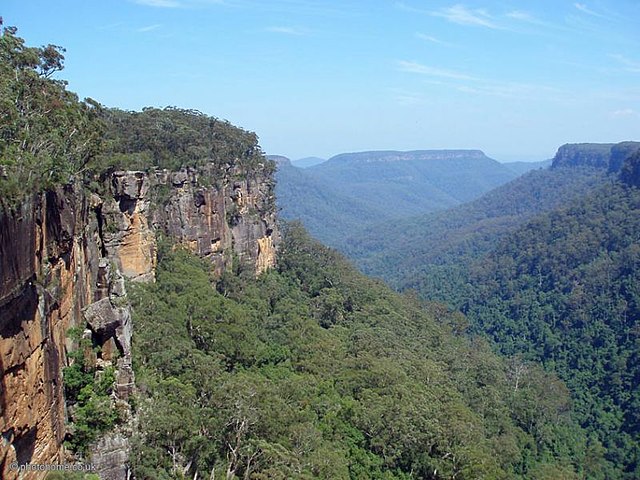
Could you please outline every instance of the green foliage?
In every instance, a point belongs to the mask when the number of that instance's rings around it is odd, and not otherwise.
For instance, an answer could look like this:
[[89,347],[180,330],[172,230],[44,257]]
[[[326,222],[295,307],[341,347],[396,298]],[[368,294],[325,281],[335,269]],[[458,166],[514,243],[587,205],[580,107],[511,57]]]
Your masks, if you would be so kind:
[[446,325],[460,325],[459,315],[434,305],[428,312],[416,299],[395,294],[380,283],[360,275],[336,253],[310,240],[300,227],[292,224],[286,230],[278,269],[256,278],[228,273],[219,282],[212,279],[206,263],[181,250],[162,249],[156,284],[136,285],[132,293],[134,305],[134,367],[143,394],[139,404],[140,434],[135,439],[131,461],[137,478],[168,478],[202,476],[263,479],[314,478],[340,479],[479,478],[527,478],[536,469],[577,474],[585,470],[582,451],[587,439],[570,419],[568,395],[562,383],[538,369],[521,375],[515,392],[509,366],[493,354],[487,344],[453,335]]
[[104,188],[107,174],[116,170],[138,170],[196,168],[201,185],[214,185],[222,173],[235,169],[240,176],[261,168],[269,175],[274,169],[273,163],[265,159],[258,145],[256,135],[233,126],[229,123],[195,111],[169,107],[163,109],[146,108],[141,112],[128,112],[115,109],[106,109],[90,98],[80,102],[75,94],[67,90],[65,81],[52,79],[52,75],[64,68],[64,49],[53,44],[39,48],[25,46],[24,40],[18,37],[14,27],[6,27],[0,36],[0,192],[5,203],[13,204],[27,192],[37,192],[81,177],[89,188],[98,191]]
[[71,176],[81,174],[88,169],[99,148],[103,129],[99,117],[101,107],[91,99],[81,103],[76,95],[66,90],[65,82],[50,78],[52,74],[63,68],[64,49],[54,45],[38,48],[25,46],[24,41],[16,35],[15,27],[6,27],[0,37],[0,191],[7,202],[14,201],[25,192],[37,191],[59,183],[68,182]]
[[[532,172],[466,205],[445,212],[354,235],[350,242],[349,252],[367,272],[382,276],[399,289],[414,288],[421,297],[440,300],[465,311],[473,334],[487,334],[503,354],[543,362],[547,370],[554,371],[566,382],[572,394],[576,418],[593,434],[585,448],[590,452],[584,461],[599,464],[606,458],[608,467],[590,471],[588,478],[637,478],[640,461],[640,423],[638,419],[638,324],[638,239],[640,234],[638,189],[618,183],[603,170],[573,167]],[[638,154],[627,156],[636,144],[619,144],[614,148],[622,182],[635,186]],[[528,395],[525,402],[516,398],[517,425],[538,431],[532,416],[539,413],[538,402]],[[553,477],[542,467],[540,478]]]
[[177,170],[184,168],[195,168],[199,170],[202,183],[215,184],[220,174],[233,166],[239,167],[247,171],[261,166],[271,171],[274,163],[265,159],[259,146],[255,133],[245,131],[229,123],[193,110],[187,110],[174,107],[160,108],[144,108],[142,112],[134,112],[111,109],[103,110],[103,120],[107,127],[105,138],[104,152],[99,160],[103,165],[103,170],[147,170],[154,168]]
[[638,358],[640,343],[640,251],[637,241],[640,236],[640,190],[614,183],[603,187],[567,207],[536,218],[503,240],[490,255],[474,264],[468,279],[472,294],[464,309],[477,332],[487,332],[506,355],[521,354],[527,359],[541,361],[565,380],[573,395],[577,418],[594,436],[591,451],[599,451],[611,464],[605,478],[637,478],[640,466],[640,419],[638,406],[640,369]]
[[73,433],[67,444],[71,450],[84,454],[89,445],[102,433],[113,428],[120,418],[111,399],[112,388],[115,382],[115,370],[112,366],[99,371],[87,365],[85,359],[85,349],[91,345],[89,340],[80,340],[80,348],[70,353],[69,357],[71,364],[63,369],[63,373],[65,392],[65,399],[68,405],[71,405],[73,429]]
[[360,266],[365,273],[383,278],[394,287],[400,290],[414,289],[422,298],[445,302],[457,309],[467,301],[469,294],[468,268],[474,260],[492,250],[499,241],[536,215],[565,205],[573,199],[593,190],[606,181],[605,172],[597,169],[576,167],[532,171],[486,194],[477,200],[446,211],[399,221],[355,232],[345,240],[342,250]]

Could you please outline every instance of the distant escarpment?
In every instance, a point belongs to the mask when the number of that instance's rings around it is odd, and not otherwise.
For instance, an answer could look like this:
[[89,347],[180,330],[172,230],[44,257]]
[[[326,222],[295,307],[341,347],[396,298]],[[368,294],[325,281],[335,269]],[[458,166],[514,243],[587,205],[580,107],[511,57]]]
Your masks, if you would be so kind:
[[[399,220],[392,223],[380,222],[361,231],[354,231],[345,241],[342,250],[355,261],[366,273],[381,277],[399,290],[414,289],[426,298],[447,302],[458,308],[466,301],[467,269],[476,258],[492,250],[502,238],[536,215],[567,205],[574,199],[586,194],[614,178],[609,172],[617,172],[632,152],[640,149],[640,142],[623,142],[616,144],[570,144],[561,146],[554,158],[552,168],[531,171],[487,193],[475,200],[444,211]],[[633,167],[631,162],[624,167],[629,183],[633,183]]]
[[552,168],[569,167],[591,167],[601,169],[606,169],[612,172],[618,172],[622,166],[623,161],[633,153],[640,148],[640,142],[620,142],[622,143],[612,144],[608,143],[604,144],[591,143],[573,144],[565,144],[559,148],[553,160]]
[[449,161],[462,159],[469,160],[475,159],[479,160],[488,158],[482,151],[476,150],[452,149],[454,150],[427,150],[405,151],[370,151],[351,153],[345,153],[337,155],[328,160],[328,162],[335,163],[361,163],[384,162],[409,161],[430,161],[447,160]]
[[300,219],[314,236],[331,246],[342,248],[344,241],[355,230],[377,224],[391,223],[399,219],[445,209],[474,199],[486,192],[517,177],[517,172],[490,158],[478,150],[421,150],[404,152],[396,151],[375,151],[340,154],[323,163],[303,169],[284,163],[278,165],[278,179],[277,192],[279,206],[285,219]]
[[[195,112],[151,109],[141,113],[104,111],[110,144],[94,162],[106,165],[90,178],[77,175],[71,181],[44,187],[41,191],[0,205],[0,432],[3,437],[0,458],[3,479],[39,478],[35,472],[21,476],[9,468],[12,463],[60,464],[82,458],[95,464],[102,479],[127,478],[128,438],[132,428],[129,398],[135,389],[131,358],[132,323],[126,281],[154,282],[160,237],[211,261],[212,270],[219,275],[231,268],[258,274],[275,265],[279,236],[276,224],[273,165],[260,154],[253,135]],[[209,150],[187,150],[198,143],[192,136],[198,121],[212,126],[208,131],[199,129]],[[138,123],[137,145],[128,144],[127,133],[137,134],[131,123]],[[183,134],[190,128],[189,139],[177,138],[176,125]],[[164,143],[153,143],[158,134],[165,135]],[[236,138],[235,150],[228,136]]]
[[624,162],[620,172],[620,179],[623,183],[637,187],[640,187],[640,151],[638,151],[631,156]]

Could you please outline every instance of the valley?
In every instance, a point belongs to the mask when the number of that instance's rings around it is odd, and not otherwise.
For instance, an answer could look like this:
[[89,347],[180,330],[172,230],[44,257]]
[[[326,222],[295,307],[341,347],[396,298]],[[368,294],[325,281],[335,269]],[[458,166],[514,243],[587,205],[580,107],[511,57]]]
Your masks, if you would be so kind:
[[[549,161],[499,163],[478,149],[364,150],[325,158],[265,155],[257,134],[199,110],[171,106],[129,109],[106,106],[91,98],[80,99],[58,75],[64,66],[64,48],[54,45],[31,47],[0,19],[0,478],[14,480],[142,480],[146,479],[307,480],[636,480],[640,472],[640,142],[565,143]],[[503,32],[490,13],[456,8],[428,13],[430,18],[475,19],[475,26]],[[402,61],[403,72],[482,83],[481,78]],[[137,2],[129,8],[163,8],[180,14],[191,12],[183,2]],[[268,33],[306,38],[317,32],[270,26]],[[404,107],[414,108],[420,98],[403,94]],[[135,29],[141,35],[162,29],[156,24]],[[486,84],[484,93],[514,92]],[[533,20],[523,12],[513,12],[505,18]],[[599,19],[583,4],[575,4],[578,11]],[[35,471],[37,465],[60,467],[50,472]],[[607,118],[633,116],[627,108]],[[481,91],[459,87],[458,95]]]
[[604,478],[633,478],[639,465],[637,414],[638,377],[637,367],[638,341],[637,251],[640,239],[637,181],[640,143],[626,142],[618,144],[579,144],[560,147],[550,167],[531,171],[471,201],[441,212],[392,220],[355,230],[335,244],[366,273],[383,279],[398,290],[412,292],[427,301],[437,301],[464,313],[471,334],[489,337],[496,350],[517,362],[537,361],[566,381],[574,401],[576,419],[602,444],[608,464]]
[[513,168],[489,158],[480,151],[468,150],[426,150],[406,152],[383,151],[377,152],[363,152],[337,155],[322,163],[302,169],[296,167],[285,157],[272,156],[278,162],[276,191],[283,219],[300,219],[313,236],[329,245],[340,249],[342,243],[354,230],[386,224],[394,224],[397,220],[424,213],[438,211],[469,201],[492,189],[515,178],[526,168],[535,169],[543,165],[534,163]]

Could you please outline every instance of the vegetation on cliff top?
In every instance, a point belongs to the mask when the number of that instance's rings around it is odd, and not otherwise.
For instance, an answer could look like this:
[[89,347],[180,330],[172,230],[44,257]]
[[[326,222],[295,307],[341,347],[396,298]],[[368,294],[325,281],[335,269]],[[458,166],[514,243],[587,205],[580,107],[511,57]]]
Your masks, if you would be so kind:
[[15,27],[3,28],[0,38],[0,191],[5,199],[19,196],[63,182],[87,169],[99,148],[102,132],[98,104],[90,100],[80,102],[76,95],[67,90],[65,82],[50,77],[63,68],[64,57],[62,48],[54,45],[38,48],[25,46],[24,41],[17,36]]
[[265,159],[258,145],[257,135],[196,111],[169,107],[163,109],[146,108],[141,113],[105,108],[90,98],[81,102],[76,95],[66,89],[66,82],[52,77],[64,67],[64,49],[58,46],[30,47],[18,36],[16,27],[5,27],[0,36],[0,193],[5,202],[15,200],[26,194],[69,182],[74,177],[80,177],[88,184],[117,169],[141,169],[164,168],[175,170],[185,167],[201,168],[206,173],[212,174],[229,166],[239,166],[247,170],[261,164],[270,171],[273,163]]

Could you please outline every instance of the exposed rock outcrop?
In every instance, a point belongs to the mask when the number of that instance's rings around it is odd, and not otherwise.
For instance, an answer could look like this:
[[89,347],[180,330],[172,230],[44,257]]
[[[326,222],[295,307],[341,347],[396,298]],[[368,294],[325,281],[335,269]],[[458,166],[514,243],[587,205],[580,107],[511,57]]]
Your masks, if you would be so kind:
[[589,167],[606,170],[610,172],[618,172],[622,166],[624,160],[640,148],[640,143],[636,142],[623,142],[616,144],[598,144],[594,143],[572,144],[565,144],[559,148],[553,160],[552,168],[569,167]]
[[566,144],[560,147],[553,159],[552,168],[569,167],[591,167],[601,169],[607,169],[609,164],[610,155],[612,144],[600,144],[584,143],[582,144]]
[[[65,409],[61,368],[67,363],[67,352],[72,346],[67,336],[68,328],[79,325],[81,310],[93,301],[92,286],[96,284],[99,257],[96,238],[92,237],[96,224],[83,193],[77,186],[69,186],[30,198],[16,210],[3,209],[0,213],[1,231],[5,233],[0,242],[2,263],[12,265],[7,274],[2,270],[2,295],[0,299],[0,364],[2,368],[0,405],[1,409],[0,428],[2,435],[2,479],[17,478],[17,472],[9,470],[10,462],[29,463],[61,463],[64,459],[61,447],[65,434]],[[35,473],[26,473],[23,478],[34,478]]]
[[611,152],[609,164],[609,172],[619,172],[622,170],[626,160],[632,156],[637,152],[640,151],[640,142],[635,142],[630,141],[626,142],[622,142],[615,145],[611,148]]
[[219,273],[229,266],[234,256],[241,262],[259,273],[275,265],[275,251],[273,247],[278,242],[273,179],[263,172],[244,172],[236,168],[230,168],[225,175],[214,184],[206,187],[201,186],[198,172],[194,170],[184,170],[177,172],[160,171],[150,176],[156,197],[163,192],[167,198],[156,202],[152,217],[154,228],[161,231],[199,256],[210,259]]
[[[275,265],[278,238],[272,179],[268,167],[249,172],[230,166],[213,182],[202,180],[198,171],[115,172],[103,196],[87,193],[80,184],[76,184],[31,197],[14,209],[0,208],[0,386],[1,479],[16,479],[18,474],[8,468],[11,463],[61,463],[69,460],[62,445],[67,433],[62,370],[69,362],[68,353],[79,346],[67,336],[71,327],[83,330],[98,353],[88,352],[98,370],[110,364],[116,366],[116,383],[113,401],[122,407],[133,391],[134,381],[131,359],[132,321],[125,286],[125,278],[135,281],[154,281],[158,235],[159,231],[201,256],[210,259],[216,271],[221,272],[237,261],[259,273]],[[120,429],[102,438],[91,450],[100,476],[111,479],[126,478],[127,439]],[[26,473],[22,478],[38,478],[37,473]]]
[[156,259],[156,242],[155,235],[149,224],[150,194],[149,196],[150,182],[148,176],[142,172],[116,172],[112,178],[112,198],[103,204],[101,213],[103,220],[102,234],[104,239],[104,246],[109,254],[115,261],[119,271],[126,277],[136,281],[148,281],[154,278]]

